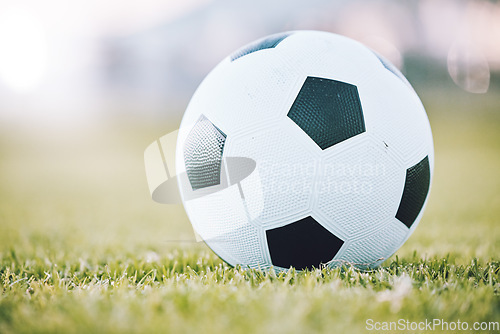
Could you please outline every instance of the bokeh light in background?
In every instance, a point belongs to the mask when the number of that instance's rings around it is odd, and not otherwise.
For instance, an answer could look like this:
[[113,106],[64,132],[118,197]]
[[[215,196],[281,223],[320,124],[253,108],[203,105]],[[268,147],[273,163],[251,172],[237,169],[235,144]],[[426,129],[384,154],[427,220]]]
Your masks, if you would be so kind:
[[0,14],[0,44],[1,48],[0,59],[0,76],[8,87],[18,91],[27,91],[36,87],[42,80],[47,68],[47,44],[44,27],[35,15],[22,7],[11,7]]
[[[313,0],[308,2],[279,0],[271,2],[261,0],[249,2],[224,0],[106,1],[21,0],[0,2],[0,120],[54,124],[82,124],[113,116],[128,115],[179,119],[183,109],[199,82],[218,61],[243,44],[267,34],[293,29],[318,29],[343,34],[363,42],[386,57],[405,72],[416,87],[443,86],[469,93],[485,93],[499,89],[495,79],[500,71],[500,3],[487,1],[422,0],[404,1],[337,1]],[[444,73],[436,77],[435,71]]]
[[0,121],[28,122],[33,121],[44,126],[57,125],[66,126],[98,120],[101,113],[105,113],[108,87],[102,85],[102,64],[107,62],[107,54],[103,51],[105,47],[104,39],[125,36],[180,16],[205,2],[204,0],[177,1],[173,0],[161,1],[150,0],[140,1],[78,1],[50,0],[44,1],[28,0],[10,1],[0,1]]

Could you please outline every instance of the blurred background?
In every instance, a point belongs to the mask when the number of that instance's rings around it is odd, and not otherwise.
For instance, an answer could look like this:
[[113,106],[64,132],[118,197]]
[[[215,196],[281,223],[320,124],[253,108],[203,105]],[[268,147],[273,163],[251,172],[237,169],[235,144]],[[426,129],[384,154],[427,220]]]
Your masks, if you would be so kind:
[[307,2],[278,0],[273,1],[189,0],[68,1],[2,0],[0,8],[0,116],[2,121],[61,123],[78,123],[98,120],[111,116],[157,117],[179,119],[191,95],[204,76],[224,57],[244,44],[268,34],[294,29],[318,29],[342,34],[362,42],[385,56],[405,73],[418,90],[445,90],[451,93],[491,94],[498,90],[500,67],[500,4],[496,1],[418,0],[400,1],[378,0],[374,1],[312,0]]
[[[160,206],[150,200],[144,173],[142,152],[150,142],[177,128],[190,97],[205,75],[223,58],[241,46],[265,35],[287,30],[316,29],[342,34],[362,42],[386,57],[399,67],[416,89],[428,111],[436,142],[436,175],[430,206],[422,224],[403,252],[416,248],[427,254],[444,254],[460,247],[467,254],[486,255],[498,250],[499,171],[500,87],[500,5],[499,1],[423,0],[334,0],[262,0],[246,1],[224,0],[72,0],[0,0],[0,234],[4,241],[0,252],[12,247],[43,252],[60,249],[90,254],[108,249],[139,249],[146,254],[162,253],[169,243],[195,239],[181,207]],[[488,244],[478,242],[486,233],[494,238]],[[457,221],[461,221],[461,229],[453,229]],[[448,239],[436,239],[445,233]]]

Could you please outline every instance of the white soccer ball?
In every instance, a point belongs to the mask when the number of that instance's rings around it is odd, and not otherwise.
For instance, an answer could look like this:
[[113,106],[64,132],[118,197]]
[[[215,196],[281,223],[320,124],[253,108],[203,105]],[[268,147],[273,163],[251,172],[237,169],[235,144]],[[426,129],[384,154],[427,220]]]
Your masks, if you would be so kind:
[[409,237],[422,217],[432,179],[434,156],[431,130],[425,110],[418,96],[403,75],[389,62],[359,42],[331,33],[312,31],[294,31],[269,36],[243,47],[223,60],[203,81],[192,98],[183,118],[177,141],[176,162],[178,182],[184,207],[195,230],[213,251],[229,264],[255,268],[316,268],[326,265],[333,267],[346,262],[362,267],[375,267],[394,253]]

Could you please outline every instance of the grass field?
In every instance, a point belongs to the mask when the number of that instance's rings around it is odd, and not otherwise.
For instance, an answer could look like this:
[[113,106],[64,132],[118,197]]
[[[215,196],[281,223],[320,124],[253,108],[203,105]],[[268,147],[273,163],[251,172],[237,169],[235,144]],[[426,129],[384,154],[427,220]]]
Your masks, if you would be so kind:
[[[500,117],[495,109],[500,103],[494,99],[477,111],[478,99],[470,101],[426,101],[435,137],[436,156],[435,177],[428,207],[420,226],[406,244],[377,271],[361,272],[349,267],[332,270],[275,274],[229,268],[203,244],[195,243],[190,225],[181,207],[159,205],[150,200],[144,174],[142,156],[144,148],[152,141],[172,129],[144,122],[102,122],[97,127],[59,131],[41,130],[30,124],[18,128],[0,127],[0,325],[0,333],[146,333],[150,332],[195,333],[304,333],[315,332],[338,333],[365,333],[368,319],[378,322],[406,319],[414,322],[437,319],[449,322],[467,321],[470,329],[474,322],[500,322]],[[500,332],[491,328],[489,330],[468,332]],[[400,330],[392,332],[423,332],[411,330]]]

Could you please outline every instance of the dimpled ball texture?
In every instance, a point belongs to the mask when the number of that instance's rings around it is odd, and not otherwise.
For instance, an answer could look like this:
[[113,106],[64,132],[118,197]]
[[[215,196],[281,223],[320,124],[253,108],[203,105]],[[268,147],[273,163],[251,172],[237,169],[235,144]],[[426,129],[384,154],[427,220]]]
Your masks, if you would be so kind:
[[312,269],[349,263],[361,268],[375,268],[392,255],[410,236],[420,221],[428,198],[433,172],[434,155],[431,128],[424,108],[418,96],[404,76],[390,62],[360,43],[342,36],[319,31],[294,31],[269,36],[244,46],[220,62],[206,77],[194,94],[184,115],[177,140],[176,153],[176,172],[183,204],[194,229],[214,252],[230,265],[264,269]]

